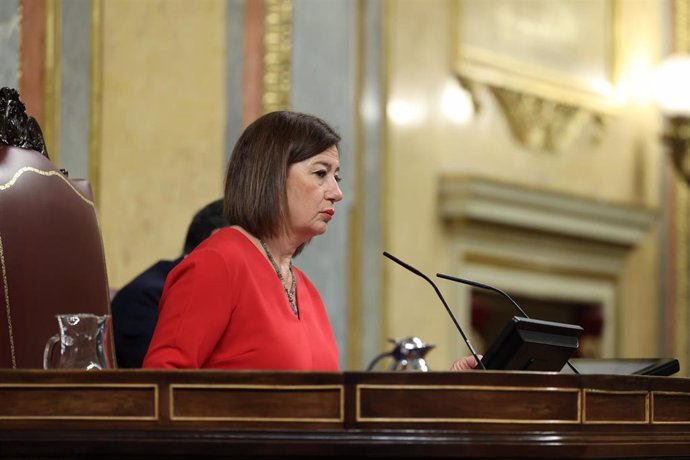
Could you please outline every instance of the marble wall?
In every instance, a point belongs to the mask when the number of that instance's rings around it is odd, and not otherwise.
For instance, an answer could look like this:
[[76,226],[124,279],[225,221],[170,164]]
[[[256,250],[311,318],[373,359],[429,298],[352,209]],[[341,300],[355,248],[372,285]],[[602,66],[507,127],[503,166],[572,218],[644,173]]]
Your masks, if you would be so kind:
[[7,0],[0,3],[0,61],[2,64],[0,67],[0,87],[5,86],[16,88],[18,85],[18,81],[19,21],[19,9],[18,11],[19,0]]

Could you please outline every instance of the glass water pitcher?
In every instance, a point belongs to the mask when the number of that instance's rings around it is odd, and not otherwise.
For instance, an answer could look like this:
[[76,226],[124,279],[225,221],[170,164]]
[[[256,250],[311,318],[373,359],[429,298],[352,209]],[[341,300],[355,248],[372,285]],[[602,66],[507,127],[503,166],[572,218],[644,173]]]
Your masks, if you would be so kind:
[[[91,370],[114,368],[113,350],[111,338],[111,315],[99,315],[86,313],[56,315],[60,333],[49,338],[44,349],[44,369],[58,368],[71,369],[82,369]],[[59,352],[55,349],[59,344]]]

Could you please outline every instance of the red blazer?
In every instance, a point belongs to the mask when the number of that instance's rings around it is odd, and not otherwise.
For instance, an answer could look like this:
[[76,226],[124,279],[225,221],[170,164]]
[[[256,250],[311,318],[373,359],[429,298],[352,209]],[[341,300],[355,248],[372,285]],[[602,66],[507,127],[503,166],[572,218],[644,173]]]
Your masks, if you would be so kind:
[[316,288],[302,272],[295,268],[297,301],[300,314],[299,319],[293,313],[282,285],[273,268],[256,246],[237,229],[225,228],[215,233],[187,256],[168,276],[161,301],[158,322],[143,364],[144,368],[203,368],[332,371],[338,371],[338,354],[336,342],[321,298]]

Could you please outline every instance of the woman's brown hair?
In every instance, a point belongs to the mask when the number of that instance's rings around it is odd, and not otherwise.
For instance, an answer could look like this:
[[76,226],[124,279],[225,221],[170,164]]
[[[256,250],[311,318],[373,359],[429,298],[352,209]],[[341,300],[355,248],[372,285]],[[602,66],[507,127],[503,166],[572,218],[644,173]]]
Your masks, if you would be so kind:
[[308,159],[334,146],[337,148],[340,137],[326,122],[315,116],[297,112],[279,111],[266,114],[258,118],[246,128],[236,143],[227,168],[225,183],[224,210],[229,225],[239,225],[255,236],[261,238],[277,236],[284,229],[288,221],[286,186],[287,172],[291,165]]

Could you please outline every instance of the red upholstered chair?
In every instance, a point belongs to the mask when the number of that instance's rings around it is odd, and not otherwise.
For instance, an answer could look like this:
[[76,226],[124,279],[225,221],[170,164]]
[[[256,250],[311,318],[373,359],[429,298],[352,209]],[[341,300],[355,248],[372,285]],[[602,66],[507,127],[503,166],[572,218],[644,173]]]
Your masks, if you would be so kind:
[[70,180],[51,163],[49,159],[36,151],[0,145],[0,368],[41,368],[43,364],[43,350],[48,338],[59,331],[55,314],[78,313],[92,313],[100,315],[109,313],[109,291],[104,253],[99,225],[88,182]]

